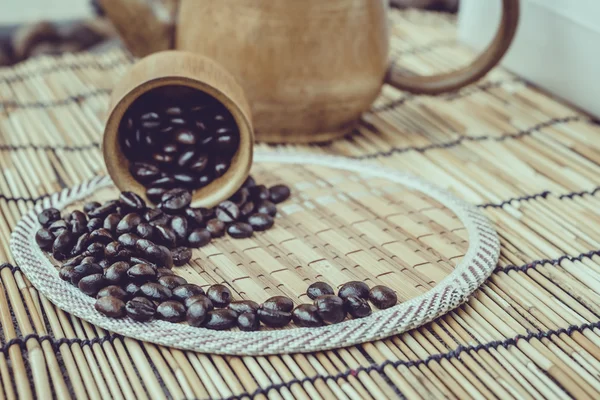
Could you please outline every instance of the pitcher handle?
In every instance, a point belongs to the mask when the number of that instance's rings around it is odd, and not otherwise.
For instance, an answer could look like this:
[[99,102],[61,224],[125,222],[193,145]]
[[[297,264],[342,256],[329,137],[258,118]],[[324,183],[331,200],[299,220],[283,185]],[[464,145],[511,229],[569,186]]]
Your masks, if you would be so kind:
[[430,76],[407,76],[402,74],[401,70],[392,65],[388,71],[386,78],[387,83],[401,90],[419,94],[433,95],[455,90],[479,80],[498,63],[509,48],[518,26],[519,14],[519,0],[503,0],[503,11],[500,26],[493,40],[483,53],[469,65],[456,71]]

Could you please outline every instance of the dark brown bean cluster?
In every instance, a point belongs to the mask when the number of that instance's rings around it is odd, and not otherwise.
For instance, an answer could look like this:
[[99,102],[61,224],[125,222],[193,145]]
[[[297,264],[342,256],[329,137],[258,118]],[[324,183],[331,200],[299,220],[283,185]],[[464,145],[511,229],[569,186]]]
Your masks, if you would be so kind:
[[232,158],[238,149],[240,138],[238,127],[231,113],[219,102],[210,96],[200,91],[191,91],[185,87],[173,87],[159,88],[147,93],[136,100],[123,119],[119,131],[120,143],[124,154],[131,161],[130,170],[133,177],[147,188],[147,197],[157,204],[168,189],[181,188],[192,190],[204,187],[223,174],[229,169]]

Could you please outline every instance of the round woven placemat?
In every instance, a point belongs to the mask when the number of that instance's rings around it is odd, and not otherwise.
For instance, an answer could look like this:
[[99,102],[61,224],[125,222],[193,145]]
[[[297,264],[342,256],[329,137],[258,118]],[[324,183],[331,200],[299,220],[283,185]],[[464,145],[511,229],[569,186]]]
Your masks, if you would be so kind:
[[258,332],[217,331],[160,321],[141,323],[128,319],[110,319],[94,310],[94,300],[59,278],[55,266],[35,244],[35,233],[39,228],[36,216],[41,209],[51,206],[61,209],[72,209],[91,199],[103,201],[117,196],[117,191],[108,177],[100,177],[50,196],[23,217],[12,235],[11,248],[18,263],[34,286],[60,308],[98,326],[129,337],[184,349],[222,354],[255,355],[323,350],[351,345],[391,336],[419,326],[458,306],[492,273],[499,256],[499,240],[489,221],[473,206],[430,184],[410,175],[376,165],[335,157],[293,153],[267,154],[257,153],[252,173],[258,182],[266,184],[284,183],[292,186],[293,196],[281,205],[275,228],[242,240],[223,238],[195,251],[191,263],[175,270],[190,282],[205,286],[216,283],[225,283],[233,289],[235,296],[260,302],[273,295],[282,294],[289,296],[298,304],[310,301],[304,292],[311,282],[322,279],[337,287],[350,280],[363,280],[370,286],[382,284],[392,287],[398,293],[399,304],[387,310],[375,310],[371,316],[317,328],[264,329]]

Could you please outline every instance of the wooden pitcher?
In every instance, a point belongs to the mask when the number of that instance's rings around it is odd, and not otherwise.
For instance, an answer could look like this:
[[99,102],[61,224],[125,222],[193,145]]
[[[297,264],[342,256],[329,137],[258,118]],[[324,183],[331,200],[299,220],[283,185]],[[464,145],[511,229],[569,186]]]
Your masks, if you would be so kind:
[[457,89],[478,80],[496,65],[508,48],[517,28],[519,9],[519,0],[502,0],[504,6],[501,24],[494,40],[478,58],[463,69],[435,76],[403,76],[400,68],[388,64],[389,33],[387,23],[387,0],[178,0],[101,0],[108,16],[112,19],[127,45],[135,55],[142,56],[156,51],[172,48],[199,53],[216,61],[227,69],[241,84],[250,103],[257,140],[272,142],[306,142],[327,141],[348,133],[377,96],[384,81],[400,89],[415,93],[436,94]]

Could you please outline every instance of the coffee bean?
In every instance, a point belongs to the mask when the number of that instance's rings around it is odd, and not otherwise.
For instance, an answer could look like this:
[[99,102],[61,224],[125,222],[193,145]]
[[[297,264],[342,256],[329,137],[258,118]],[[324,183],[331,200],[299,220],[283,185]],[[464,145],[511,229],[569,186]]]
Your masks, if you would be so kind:
[[175,232],[170,228],[166,226],[162,225],[155,225],[155,236],[156,242],[169,248],[175,247],[177,239]]
[[189,262],[191,260],[192,256],[192,251],[190,248],[186,247],[177,247],[171,251],[172,255],[173,262],[175,266],[182,266]]
[[156,244],[150,240],[146,239],[138,239],[136,242],[135,247],[138,252],[142,254],[146,253],[148,248],[152,246],[155,246]]
[[220,284],[216,284],[211,286],[210,286],[206,293],[207,296],[216,307],[226,307],[231,301],[232,295],[230,289],[224,285]]
[[268,229],[272,227],[274,223],[274,218],[267,214],[256,213],[249,216],[247,220],[252,227],[254,231],[263,231]]
[[318,312],[318,308],[314,305],[310,304],[301,304],[293,310],[292,315],[293,320],[296,325],[300,327],[316,327],[323,326],[324,322]]
[[225,223],[232,223],[238,220],[240,215],[240,211],[237,205],[231,201],[222,201],[217,207],[216,210],[216,217]]
[[140,285],[136,283],[132,282],[126,284],[125,288],[124,288],[130,298],[142,295],[140,287]]
[[225,159],[219,158],[215,161],[214,168],[214,176],[219,177],[223,176],[228,169],[229,167],[229,161]]
[[241,301],[237,301],[231,302],[228,306],[228,308],[234,311],[239,314],[247,313],[251,313],[255,314],[259,308],[259,304],[251,300],[243,300]]
[[114,240],[112,235],[110,231],[104,228],[100,228],[90,233],[90,237],[89,238],[90,242],[96,242],[104,244],[108,244]]
[[321,317],[325,322],[332,323],[338,323],[344,320],[346,316],[346,312],[344,308],[343,300],[339,297],[334,295],[323,295],[316,298],[314,302],[315,306],[318,308],[318,312]]
[[114,318],[123,318],[126,314],[126,307],[124,302],[120,299],[116,297],[112,296],[104,296],[97,299],[94,308],[99,312],[109,317]]
[[183,111],[181,107],[173,105],[172,105],[164,109],[164,114],[170,117],[178,117],[183,115]]
[[122,300],[125,300],[128,296],[127,292],[122,288],[120,286],[114,285],[109,285],[99,290],[96,296],[98,298],[102,297],[111,296],[118,298]]
[[142,222],[141,216],[137,213],[127,213],[118,223],[116,229],[116,233],[119,235],[126,233],[130,233],[136,230],[137,226]]
[[47,228],[55,237],[57,236],[64,231],[70,231],[70,228],[66,221],[65,221],[61,219],[55,221],[50,224]]
[[175,275],[173,271],[171,269],[163,268],[158,268],[157,271],[157,278],[160,278],[164,276],[168,276]]
[[260,324],[259,319],[256,314],[252,313],[243,313],[238,316],[237,321],[237,325],[241,331],[255,331],[260,328]]
[[59,271],[59,277],[63,280],[69,282],[70,284],[74,273],[74,266],[62,266]]
[[186,167],[193,162],[196,156],[196,150],[192,149],[182,152],[181,154],[176,161],[178,166],[181,168],[185,168]]
[[132,233],[125,233],[120,235],[117,239],[118,243],[125,247],[126,248],[132,250],[137,249],[137,242],[141,239],[136,235]]
[[96,258],[94,256],[85,256],[78,265],[89,264],[97,263],[95,262],[97,261]]
[[132,253],[131,251],[117,241],[115,241],[106,245],[104,251],[104,255],[109,262],[124,261],[129,261],[131,257]]
[[240,217],[245,220],[251,215],[253,214],[255,207],[254,203],[251,201],[247,201],[247,202],[243,204],[240,208]]
[[148,282],[141,285],[140,289],[143,295],[148,299],[161,302],[166,300],[170,298],[172,294],[170,289],[158,283],[152,282]]
[[87,227],[88,231],[91,232],[103,227],[103,220],[100,218],[92,218],[88,220]]
[[134,320],[142,322],[150,320],[154,316],[156,311],[156,307],[153,302],[143,297],[134,297],[126,303],[125,308],[127,315]]
[[[88,245],[89,235],[88,233],[84,233],[76,240],[75,244],[71,250],[70,255],[73,256],[79,255],[83,253],[86,249],[87,245]],[[36,235],[36,239],[37,241],[37,237]]]
[[76,235],[80,235],[87,231],[87,218],[85,214],[79,210],[75,210],[70,214],[68,219],[70,227],[71,232]]
[[206,229],[201,228],[197,228],[191,231],[187,239],[187,242],[190,247],[197,248],[202,247],[210,243],[211,239],[211,233]]
[[84,203],[83,210],[86,214],[95,209],[101,206],[101,205],[99,202],[95,201]]
[[146,264],[137,264],[129,268],[127,272],[127,276],[133,280],[137,282],[144,282],[151,281],[155,280],[156,276],[156,270],[150,266]]
[[346,283],[342,286],[338,292],[338,296],[344,300],[349,296],[354,296],[365,299],[368,299],[369,295],[369,288],[367,284],[363,282],[359,281],[351,281]]
[[[152,181],[147,185],[150,187],[154,187],[161,188],[170,189],[176,186],[176,182],[172,176],[166,174]],[[154,157],[159,157],[162,163],[167,165],[163,165],[163,167],[168,167],[168,163],[169,164],[173,162],[173,156],[169,155],[159,154],[155,154]],[[164,192],[165,194],[168,190]]]
[[139,212],[143,211],[146,207],[146,203],[140,196],[135,193],[131,192],[122,192],[120,195],[119,200],[122,208],[124,212]]
[[248,201],[249,196],[249,192],[247,188],[242,187],[241,189],[240,189],[232,196],[228,199],[240,207]]
[[150,130],[159,128],[161,124],[161,123],[159,114],[155,112],[145,112],[147,113],[143,113],[140,117],[140,123],[142,127]]
[[244,238],[248,238],[252,236],[253,230],[252,226],[246,223],[241,222],[237,222],[232,224],[228,226],[227,231],[230,236],[237,239]]
[[212,238],[216,238],[221,237],[224,235],[226,227],[225,223],[218,219],[214,218],[207,221],[206,225],[206,229],[210,234]]
[[199,301],[193,303],[188,307],[186,315],[186,319],[189,325],[192,326],[197,327],[201,326],[205,319],[209,311],[203,303]]
[[161,203],[160,205],[162,210],[168,213],[176,213],[184,209],[189,206],[192,197],[190,192],[186,190],[182,189],[172,189],[164,194],[161,198]]
[[227,309],[220,309],[207,312],[204,323],[204,327],[209,329],[216,330],[224,330],[232,328],[236,325],[237,321],[237,315],[234,311]]
[[200,286],[193,284],[185,284],[177,287],[172,290],[173,299],[174,298],[178,300],[183,301],[192,296],[199,295],[205,295],[204,290]]
[[166,268],[170,269],[173,268],[173,259],[170,251],[167,247],[159,245],[153,245],[148,247],[144,253],[147,258],[158,266],[162,268]]
[[194,175],[187,173],[178,173],[173,175],[174,180],[176,181],[178,186],[187,187],[191,187],[194,185],[195,179],[195,175]]
[[362,318],[367,316],[371,314],[372,310],[368,303],[364,298],[350,295],[344,299],[344,306],[346,311],[354,318]]
[[260,309],[256,312],[260,322],[270,327],[282,327],[286,325],[290,322],[292,318],[292,314],[290,312],[267,309]]
[[266,309],[272,310],[281,311],[291,312],[294,307],[293,301],[289,298],[285,296],[273,296],[262,303],[261,308]]
[[156,203],[154,204],[159,203],[162,196],[166,193],[168,189],[159,187],[148,187],[146,191],[146,196],[151,202]]
[[105,245],[101,243],[97,242],[96,242],[89,244],[84,253],[86,256],[90,256],[99,258],[104,255],[104,253]]
[[177,243],[182,244],[187,241],[188,233],[188,221],[186,217],[182,216],[174,216],[170,222],[170,226],[172,230],[175,234]]
[[246,179],[244,183],[242,185],[243,188],[249,188],[255,186],[256,186],[256,182],[254,178],[250,175],[246,178]]
[[191,130],[184,128],[177,130],[174,135],[175,140],[178,144],[186,146],[188,145],[192,145],[196,144],[196,136]]
[[170,222],[170,217],[159,209],[150,209],[144,214],[143,218],[153,226],[160,225],[164,225]]
[[180,322],[184,320],[186,316],[186,310],[183,304],[177,301],[169,300],[163,302],[159,304],[156,310],[156,317],[163,320],[171,322]]
[[66,259],[72,248],[74,244],[75,236],[70,232],[65,230],[58,234],[53,243],[52,248],[53,256],[58,260],[62,260]]
[[203,213],[201,208],[196,208],[188,207],[190,208],[186,208],[184,213],[188,220],[188,224],[190,228],[201,227],[203,227],[204,223]]
[[177,287],[188,283],[187,282],[184,278],[174,275],[167,275],[158,278],[158,283],[171,290],[175,289]]
[[107,282],[111,284],[118,284],[122,282],[128,278],[127,272],[131,266],[126,262],[122,261],[118,261],[110,265],[104,272],[104,277]]
[[188,168],[191,172],[197,175],[203,173],[207,167],[209,162],[209,160],[207,156],[203,154],[202,153],[189,162]]
[[269,187],[270,199],[273,203],[277,204],[282,202],[289,198],[291,192],[288,186],[283,185],[279,184],[280,185],[275,185],[270,188]]
[[214,306],[212,302],[206,296],[202,294],[198,294],[187,298],[183,301],[186,307],[190,307],[190,305],[196,302],[201,302],[206,308],[209,311],[213,310]]
[[213,181],[214,177],[210,171],[205,173],[198,176],[197,181],[198,188],[201,188],[206,186]]
[[89,218],[100,218],[104,219],[107,216],[112,213],[116,213],[118,210],[119,203],[115,201],[116,202],[107,202],[99,207],[96,208],[88,213]]
[[104,270],[110,266],[110,262],[106,259],[101,259],[103,260],[98,261],[98,265]]
[[[64,262],[63,261],[63,266],[70,266],[74,267],[83,263],[83,261],[85,258],[84,254],[80,254],[80,255],[75,256],[68,259]],[[92,258],[92,263],[96,260]]]
[[146,222],[141,222],[136,228],[136,234],[141,238],[145,239],[149,239],[151,240],[155,234],[155,230],[153,226]]
[[106,282],[103,277],[103,273],[96,273],[83,277],[79,280],[78,285],[79,289],[84,293],[90,296],[96,296],[99,290],[106,286]]
[[263,185],[258,185],[248,188],[250,196],[253,201],[257,203],[261,201],[268,200],[270,196],[269,190]]
[[388,287],[381,285],[372,287],[369,293],[369,299],[373,305],[380,309],[386,309],[391,307],[397,304],[397,295],[393,290]]
[[333,295],[334,291],[332,287],[328,284],[324,282],[315,282],[310,285],[307,290],[307,294],[309,298],[313,300],[320,296],[325,295]]
[[275,217],[277,213],[277,209],[274,203],[271,202],[267,200],[263,200],[257,204],[255,208],[257,213],[260,213],[270,215],[271,217]]
[[49,230],[45,228],[42,228],[36,232],[36,237],[35,235],[36,242],[41,249],[44,250],[49,250],[51,249],[55,239],[55,236]]
[[60,211],[55,208],[48,208],[43,210],[38,214],[37,219],[38,217],[38,222],[44,227],[48,227],[51,223],[60,219],[61,218]]
[[116,232],[117,228],[118,225],[121,220],[121,215],[116,213],[111,213],[104,218],[103,225],[102,227],[112,233]]

